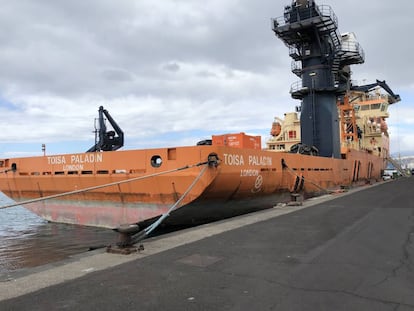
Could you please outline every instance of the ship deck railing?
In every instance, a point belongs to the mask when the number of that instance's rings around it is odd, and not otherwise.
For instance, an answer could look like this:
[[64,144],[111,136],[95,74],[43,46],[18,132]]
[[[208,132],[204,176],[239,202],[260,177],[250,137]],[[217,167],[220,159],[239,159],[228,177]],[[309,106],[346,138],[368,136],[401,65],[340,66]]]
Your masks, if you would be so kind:
[[340,50],[338,51],[338,55],[340,58],[342,64],[348,64],[363,63],[365,60],[365,53],[361,46],[358,42],[354,41],[349,42],[343,41],[342,41],[340,46]]
[[328,18],[333,21],[333,23],[337,28],[338,24],[338,19],[333,10],[329,5],[318,5],[316,6],[308,6],[303,9],[297,10],[298,14],[296,19],[292,18],[291,14],[293,10],[286,11],[283,16],[271,19],[273,30],[274,30],[278,27],[284,26],[289,24],[293,22],[299,22],[313,17],[317,17]]

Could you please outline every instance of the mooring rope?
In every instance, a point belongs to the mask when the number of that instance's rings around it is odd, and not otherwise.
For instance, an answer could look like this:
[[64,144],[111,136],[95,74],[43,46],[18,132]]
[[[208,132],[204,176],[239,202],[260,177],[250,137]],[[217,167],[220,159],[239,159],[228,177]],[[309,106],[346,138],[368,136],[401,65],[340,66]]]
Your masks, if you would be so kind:
[[[200,172],[199,174],[190,185],[187,189],[175,203],[162,215],[153,223],[141,231],[132,236],[130,244],[135,244],[139,242],[144,239],[161,224],[164,220],[165,219],[170,216],[170,213],[176,209],[176,208],[188,194],[193,188],[197,183],[205,172],[207,168],[207,166],[205,166]],[[118,246],[124,246],[119,244],[118,244]]]
[[20,202],[16,202],[8,205],[0,206],[0,209],[10,208],[12,207],[48,200],[85,192],[98,189],[116,185],[122,184],[154,177],[167,174],[178,171],[192,168],[200,166],[210,164],[209,160],[204,162],[200,162],[196,164],[183,166],[183,167],[173,169],[151,174],[143,176],[137,177],[115,182],[113,182],[101,185],[89,187],[85,188],[57,194],[28,200]]

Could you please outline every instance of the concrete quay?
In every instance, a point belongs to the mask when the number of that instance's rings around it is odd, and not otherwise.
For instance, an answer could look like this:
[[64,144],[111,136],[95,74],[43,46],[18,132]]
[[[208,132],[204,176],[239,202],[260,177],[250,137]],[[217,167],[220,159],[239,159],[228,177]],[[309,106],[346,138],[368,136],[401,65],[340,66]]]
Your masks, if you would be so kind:
[[305,201],[303,206],[289,206],[276,208],[153,238],[144,241],[145,250],[131,255],[108,254],[100,250],[77,256],[65,261],[22,272],[12,273],[0,280],[0,310],[228,310],[396,310],[401,311],[414,310],[414,193],[414,178],[402,178],[397,180],[359,188],[344,194],[331,195]]

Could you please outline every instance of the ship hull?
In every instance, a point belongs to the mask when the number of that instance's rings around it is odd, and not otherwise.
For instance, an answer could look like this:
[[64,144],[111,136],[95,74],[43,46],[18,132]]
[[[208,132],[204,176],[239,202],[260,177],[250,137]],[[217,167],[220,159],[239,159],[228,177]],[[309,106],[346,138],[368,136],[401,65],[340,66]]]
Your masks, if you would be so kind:
[[[300,192],[305,196],[313,196],[331,190],[381,178],[381,172],[385,167],[385,160],[366,152],[349,150],[345,159],[337,159],[251,149],[242,149],[223,146],[194,146],[184,147],[48,156],[2,160],[4,173],[0,175],[0,190],[12,199],[20,202],[53,195],[58,197],[23,205],[28,209],[47,220],[55,222],[114,228],[124,224],[149,222],[163,214],[190,188],[192,188],[166,221],[171,224],[187,225],[207,222],[274,206],[278,203],[289,201],[291,192]],[[211,155],[218,159],[217,163],[204,164]],[[79,191],[75,194],[61,195],[72,191]],[[209,166],[203,171],[204,165]],[[99,186],[111,184],[105,187]]]

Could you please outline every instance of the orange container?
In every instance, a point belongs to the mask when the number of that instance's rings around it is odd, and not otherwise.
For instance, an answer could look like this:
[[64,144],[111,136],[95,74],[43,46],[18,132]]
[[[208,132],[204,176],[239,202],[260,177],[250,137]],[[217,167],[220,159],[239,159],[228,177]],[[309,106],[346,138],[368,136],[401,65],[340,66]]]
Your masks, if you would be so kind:
[[212,144],[216,146],[227,146],[237,148],[252,149],[256,149],[261,150],[261,136],[253,136],[247,135],[242,132],[240,133],[231,134],[215,135],[212,136]]

